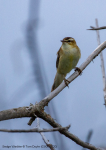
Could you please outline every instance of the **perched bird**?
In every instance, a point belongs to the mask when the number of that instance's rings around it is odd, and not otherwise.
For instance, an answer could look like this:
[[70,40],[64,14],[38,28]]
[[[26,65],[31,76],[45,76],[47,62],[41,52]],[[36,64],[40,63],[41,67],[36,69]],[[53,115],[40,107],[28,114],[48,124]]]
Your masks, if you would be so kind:
[[62,41],[61,39],[62,45],[57,53],[57,57],[56,64],[57,72],[55,76],[54,82],[52,87],[51,92],[57,88],[61,83],[62,83],[63,79],[68,87],[68,83],[69,81],[65,79],[65,78],[67,74],[68,73],[74,68],[76,67],[79,72],[81,70],[75,66],[77,65],[77,64],[81,56],[80,50],[76,43],[75,39],[71,37],[65,37]]

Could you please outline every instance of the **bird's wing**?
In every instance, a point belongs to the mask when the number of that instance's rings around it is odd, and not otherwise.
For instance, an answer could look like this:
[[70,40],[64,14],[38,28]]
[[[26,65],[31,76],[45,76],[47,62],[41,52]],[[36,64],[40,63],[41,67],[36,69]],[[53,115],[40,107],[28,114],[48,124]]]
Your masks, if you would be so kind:
[[61,47],[57,53],[57,57],[56,64],[56,68],[58,68],[60,57],[61,53],[62,55],[62,50]]

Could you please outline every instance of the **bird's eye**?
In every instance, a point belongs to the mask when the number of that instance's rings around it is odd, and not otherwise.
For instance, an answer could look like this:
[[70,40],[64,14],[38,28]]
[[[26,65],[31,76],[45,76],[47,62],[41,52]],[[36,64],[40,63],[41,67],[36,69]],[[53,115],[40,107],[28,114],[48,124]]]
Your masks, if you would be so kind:
[[66,41],[69,42],[71,42],[71,40]]

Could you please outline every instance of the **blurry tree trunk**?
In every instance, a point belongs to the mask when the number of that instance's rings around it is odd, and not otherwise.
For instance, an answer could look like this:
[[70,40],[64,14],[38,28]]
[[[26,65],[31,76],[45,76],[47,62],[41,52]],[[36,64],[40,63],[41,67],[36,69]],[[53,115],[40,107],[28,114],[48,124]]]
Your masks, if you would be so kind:
[[[37,84],[40,94],[40,101],[43,98],[50,92],[46,75],[43,63],[42,57],[41,57],[38,45],[37,31],[38,27],[39,15],[39,10],[40,0],[39,1],[35,0],[30,0],[30,6],[28,22],[26,36],[27,44],[28,48],[32,63],[32,67],[35,80],[36,85]],[[52,133],[55,142],[61,150],[66,148],[65,142],[63,142],[63,139],[59,133]],[[54,108],[53,101],[52,104],[49,104],[49,107],[46,108],[49,114],[53,114],[58,122],[59,120],[57,112],[56,114],[56,109]]]

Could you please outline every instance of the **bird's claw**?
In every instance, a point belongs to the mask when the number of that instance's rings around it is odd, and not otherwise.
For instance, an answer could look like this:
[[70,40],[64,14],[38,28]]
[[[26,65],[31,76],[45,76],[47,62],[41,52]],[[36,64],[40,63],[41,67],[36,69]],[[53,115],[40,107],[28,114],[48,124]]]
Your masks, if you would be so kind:
[[82,70],[80,68],[76,67],[75,66],[75,71],[78,71],[79,75],[82,75]]
[[64,81],[67,87],[69,88],[68,84],[71,82],[69,81],[68,80],[64,78]]

